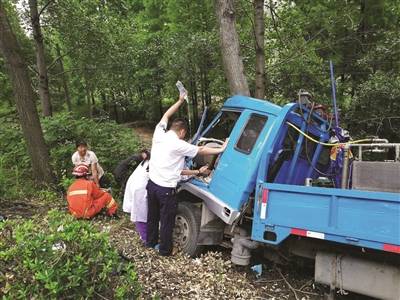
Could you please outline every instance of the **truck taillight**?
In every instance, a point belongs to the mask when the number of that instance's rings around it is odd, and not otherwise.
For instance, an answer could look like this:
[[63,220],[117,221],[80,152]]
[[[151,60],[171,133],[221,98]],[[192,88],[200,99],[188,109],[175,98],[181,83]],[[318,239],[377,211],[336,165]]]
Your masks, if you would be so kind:
[[267,207],[269,192],[269,190],[267,189],[262,189],[262,198],[261,207],[260,218],[262,219],[266,219]]
[[399,253],[400,255],[400,246],[398,245],[384,244],[383,246],[383,250],[386,251],[395,253]]

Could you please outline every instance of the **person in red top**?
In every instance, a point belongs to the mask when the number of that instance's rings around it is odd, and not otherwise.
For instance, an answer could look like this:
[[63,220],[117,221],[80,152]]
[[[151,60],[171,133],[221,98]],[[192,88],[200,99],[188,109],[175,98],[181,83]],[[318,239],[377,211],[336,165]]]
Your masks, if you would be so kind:
[[118,207],[116,202],[110,194],[101,189],[92,181],[87,179],[88,169],[88,165],[82,164],[75,167],[72,174],[74,175],[76,179],[68,189],[67,198],[70,213],[77,218],[89,219],[93,217],[97,214],[104,208],[107,210],[107,214],[111,216],[115,214]]

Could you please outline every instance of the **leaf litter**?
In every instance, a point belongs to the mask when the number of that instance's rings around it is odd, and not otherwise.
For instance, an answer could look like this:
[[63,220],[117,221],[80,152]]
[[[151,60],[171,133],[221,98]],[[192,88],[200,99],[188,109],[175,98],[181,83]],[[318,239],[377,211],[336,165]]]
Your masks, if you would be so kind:
[[[134,263],[142,289],[141,299],[268,299],[272,300],[285,299],[313,300],[323,298],[323,291],[313,280],[312,275],[298,271],[290,267],[282,268],[282,271],[267,262],[261,279],[247,268],[239,267],[232,264],[230,260],[230,250],[221,248],[216,251],[209,251],[196,258],[191,258],[180,251],[172,257],[162,257],[153,249],[145,248],[128,216],[122,215],[120,219],[110,218],[102,214],[90,221],[102,231],[109,233],[111,244],[116,247],[123,258]],[[53,204],[33,202],[24,200],[18,210],[11,210],[12,206],[10,202],[10,210],[1,210],[4,215],[13,219],[24,219],[43,214],[51,207],[67,211],[62,203]],[[290,282],[291,288],[286,284]],[[36,209],[31,209],[34,204]],[[292,289],[296,291],[295,295]]]
[[[134,229],[134,225],[124,215],[118,220],[101,221],[106,217],[99,216],[93,221],[99,225],[100,230],[110,232],[110,242],[119,250],[121,256],[134,263],[142,289],[141,298],[146,299],[158,298],[165,299],[297,299],[301,300],[314,299],[321,299],[323,295],[320,290],[313,284],[312,275],[294,274],[289,270],[279,271],[271,264],[270,268],[266,268],[261,278],[257,278],[255,273],[251,272],[249,268],[237,267],[230,262],[230,251],[225,249],[221,251],[209,251],[196,258],[191,258],[180,251],[171,257],[162,257],[153,249],[146,248]],[[285,284],[289,281],[293,287],[298,287],[296,297],[291,289]],[[285,281],[280,275],[285,276]]]

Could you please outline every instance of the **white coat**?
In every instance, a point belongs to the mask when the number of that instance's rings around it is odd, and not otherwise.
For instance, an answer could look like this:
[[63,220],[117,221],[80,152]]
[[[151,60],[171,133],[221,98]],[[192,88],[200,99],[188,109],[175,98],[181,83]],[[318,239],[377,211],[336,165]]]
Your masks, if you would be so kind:
[[148,169],[149,161],[144,162],[139,164],[129,178],[127,182],[124,195],[123,206],[123,211],[126,212],[131,213],[131,221],[136,222],[147,222],[147,212],[148,208],[147,201],[147,192],[146,188],[149,178],[148,173]]

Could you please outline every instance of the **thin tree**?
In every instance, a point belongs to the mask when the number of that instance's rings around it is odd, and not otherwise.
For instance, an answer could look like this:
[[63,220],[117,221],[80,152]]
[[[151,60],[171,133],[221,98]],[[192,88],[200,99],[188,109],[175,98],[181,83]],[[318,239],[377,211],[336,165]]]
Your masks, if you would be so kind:
[[235,15],[234,0],[215,0],[215,10],[219,26],[220,40],[223,64],[230,90],[232,94],[239,94],[249,96],[250,94],[247,80],[244,72],[244,68],[242,59],[240,56],[240,48],[239,39],[235,25]]
[[64,92],[65,99],[68,111],[72,111],[72,106],[71,99],[68,86],[68,82],[66,73],[64,68],[63,57],[61,54],[61,50],[59,44],[56,44],[56,48],[57,54],[59,59],[58,59],[60,70],[61,71],[60,74],[61,75]]
[[23,133],[31,161],[34,179],[39,183],[49,183],[53,182],[53,178],[49,161],[49,153],[43,135],[34,98],[34,94],[28,72],[27,64],[22,57],[20,47],[6,14],[2,1],[0,1],[0,50],[4,58],[11,81],[17,110]]
[[43,36],[41,31],[40,20],[40,15],[38,9],[37,0],[29,0],[29,4],[31,21],[32,30],[36,48],[36,60],[38,72],[39,79],[39,83],[38,87],[39,95],[42,105],[42,110],[43,116],[47,117],[52,115],[52,107],[50,97],[49,89],[47,68],[45,60],[45,52],[44,47]]
[[254,23],[255,45],[255,93],[255,97],[260,99],[264,99],[265,95],[265,62],[264,37],[265,33],[264,12],[264,0],[253,0],[254,14]]

